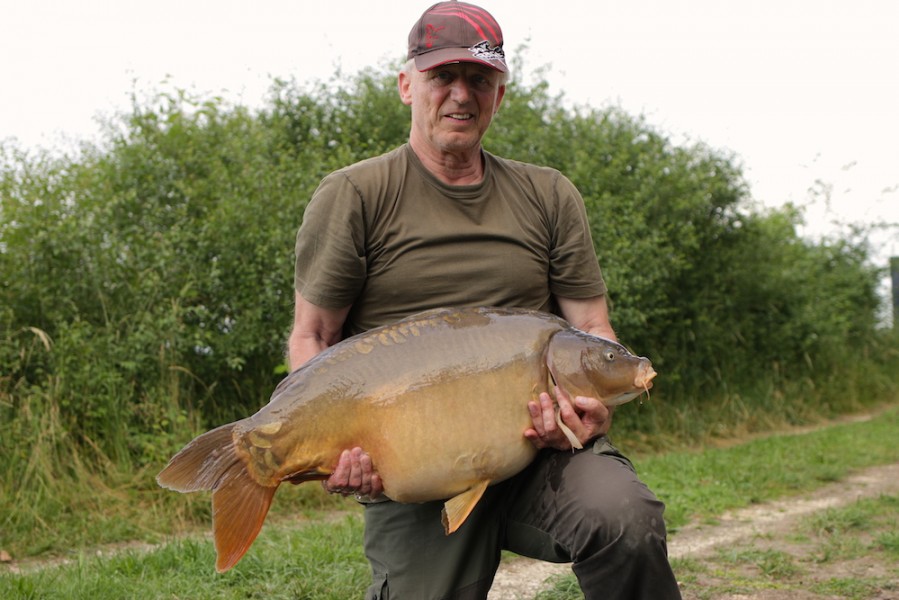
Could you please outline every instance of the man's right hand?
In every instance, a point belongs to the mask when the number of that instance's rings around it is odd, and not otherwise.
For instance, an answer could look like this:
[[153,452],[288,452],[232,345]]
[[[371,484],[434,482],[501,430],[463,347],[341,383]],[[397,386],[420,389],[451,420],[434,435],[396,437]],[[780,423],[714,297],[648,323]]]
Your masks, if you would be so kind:
[[328,479],[322,482],[323,488],[330,493],[338,493],[345,496],[350,495],[375,499],[383,493],[383,487],[379,476],[373,467],[371,457],[360,448],[356,447],[351,450],[344,450],[341,454],[337,465],[334,471]]

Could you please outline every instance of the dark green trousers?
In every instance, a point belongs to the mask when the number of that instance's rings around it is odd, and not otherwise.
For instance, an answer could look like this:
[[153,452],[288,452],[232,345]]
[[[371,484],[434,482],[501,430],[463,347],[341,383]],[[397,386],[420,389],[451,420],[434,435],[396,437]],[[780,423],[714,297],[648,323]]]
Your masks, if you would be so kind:
[[587,600],[667,600],[681,597],[667,558],[664,506],[638,478],[632,464],[603,437],[587,448],[575,453],[544,450],[527,469],[510,480],[490,487],[462,527],[448,537],[444,534],[440,514],[443,503],[403,504],[388,501],[365,506],[365,552],[372,567],[373,579],[366,600],[481,600],[486,598],[504,549],[529,557],[554,562],[570,562]]

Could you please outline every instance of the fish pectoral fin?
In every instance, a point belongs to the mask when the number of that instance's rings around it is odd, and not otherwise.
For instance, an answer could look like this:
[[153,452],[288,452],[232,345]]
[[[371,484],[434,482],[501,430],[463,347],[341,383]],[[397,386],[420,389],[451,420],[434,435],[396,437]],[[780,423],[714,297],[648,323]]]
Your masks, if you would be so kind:
[[286,481],[296,485],[307,481],[324,480],[329,478],[333,471],[324,469],[320,467],[314,468],[294,473],[283,478],[282,481]]
[[556,422],[560,429],[572,445],[572,449],[582,449],[583,446],[571,429],[561,420],[561,410],[560,406],[556,405],[555,410],[555,416]]
[[442,520],[447,536],[455,531],[462,525],[484,493],[491,480],[484,480],[479,482],[464,492],[453,497],[446,501],[442,513]]

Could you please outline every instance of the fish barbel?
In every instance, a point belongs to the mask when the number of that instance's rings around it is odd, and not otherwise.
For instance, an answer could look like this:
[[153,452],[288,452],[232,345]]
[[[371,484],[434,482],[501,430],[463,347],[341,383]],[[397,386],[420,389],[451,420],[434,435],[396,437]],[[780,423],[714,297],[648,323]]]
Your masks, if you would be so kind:
[[279,484],[328,479],[344,449],[361,447],[370,455],[387,497],[398,502],[415,503],[446,499],[443,520],[448,535],[463,523],[488,486],[515,475],[533,460],[537,448],[522,435],[532,424],[527,404],[557,386],[571,396],[593,396],[609,406],[625,403],[649,389],[656,374],[648,359],[635,356],[616,342],[579,331],[557,316],[523,309],[451,308],[428,311],[347,339],[322,352],[290,374],[277,386],[268,404],[253,415],[202,434],[186,445],[156,477],[160,486],[181,492],[212,490],[213,525],[219,573],[232,568],[247,551],[260,530]]

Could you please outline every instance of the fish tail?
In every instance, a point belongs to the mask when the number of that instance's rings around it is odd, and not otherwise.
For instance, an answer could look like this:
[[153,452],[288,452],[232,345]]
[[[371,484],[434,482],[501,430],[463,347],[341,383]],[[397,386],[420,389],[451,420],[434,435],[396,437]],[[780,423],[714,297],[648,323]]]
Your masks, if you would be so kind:
[[245,463],[236,452],[232,433],[235,422],[220,427],[197,437],[172,458],[168,464],[156,477],[159,486],[179,492],[212,490],[213,528],[217,555],[216,570],[221,573],[233,567],[244,555],[260,531],[278,486],[264,486],[255,481],[248,471]]
[[216,569],[221,574],[236,565],[250,547],[261,529],[278,486],[267,487],[259,484],[252,478],[246,469],[242,468],[213,492],[213,530],[217,554]]
[[237,466],[239,459],[235,452],[232,431],[236,423],[230,423],[200,435],[189,443],[170,460],[168,464],[156,477],[157,483],[165,488],[184,493],[206,490],[214,490],[224,476]]

